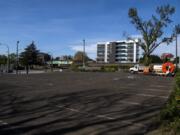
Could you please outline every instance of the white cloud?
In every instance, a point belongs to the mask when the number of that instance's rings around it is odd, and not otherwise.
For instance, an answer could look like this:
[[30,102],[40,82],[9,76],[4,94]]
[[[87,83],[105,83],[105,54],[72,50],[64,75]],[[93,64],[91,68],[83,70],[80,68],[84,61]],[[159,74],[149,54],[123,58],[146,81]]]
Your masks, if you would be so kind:
[[133,38],[142,38],[142,35],[138,34],[133,34],[135,35],[127,35]]
[[[119,40],[114,38],[109,37],[105,38],[105,37],[102,38],[90,38],[86,40],[86,44],[85,49],[86,52],[89,57],[95,60],[97,56],[97,43],[101,43],[102,42],[104,43],[110,41],[114,41]],[[83,51],[83,44],[81,42],[83,41],[78,40],[73,43],[78,44],[76,45],[72,45],[68,47],[74,52],[81,51]]]
[[[96,59],[97,45],[96,44],[92,44],[90,45],[86,45],[85,47],[85,51],[90,58],[95,59]],[[75,46],[70,46],[71,50],[76,52],[79,51],[83,51],[83,45],[73,45]]]

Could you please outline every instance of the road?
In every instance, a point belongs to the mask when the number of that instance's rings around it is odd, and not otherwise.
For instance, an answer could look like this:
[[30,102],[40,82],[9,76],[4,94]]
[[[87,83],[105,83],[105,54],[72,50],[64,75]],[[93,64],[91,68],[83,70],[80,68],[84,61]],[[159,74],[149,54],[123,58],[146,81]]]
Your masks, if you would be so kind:
[[173,78],[168,77],[148,76],[117,72],[119,73],[93,73],[64,72],[60,73],[52,73],[25,75],[8,75],[0,76],[0,135],[41,135],[39,134],[47,135],[126,135],[145,134],[150,128],[152,124],[154,115],[155,117],[167,101],[171,91],[173,90]]

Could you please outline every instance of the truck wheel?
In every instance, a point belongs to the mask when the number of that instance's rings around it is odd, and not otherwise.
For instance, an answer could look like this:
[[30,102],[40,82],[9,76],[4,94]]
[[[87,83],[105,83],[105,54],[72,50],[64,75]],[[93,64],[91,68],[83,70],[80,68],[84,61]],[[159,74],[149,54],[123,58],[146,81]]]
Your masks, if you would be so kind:
[[132,70],[129,72],[132,74],[136,73]]
[[173,74],[171,73],[169,73],[165,76],[169,77],[173,77]]

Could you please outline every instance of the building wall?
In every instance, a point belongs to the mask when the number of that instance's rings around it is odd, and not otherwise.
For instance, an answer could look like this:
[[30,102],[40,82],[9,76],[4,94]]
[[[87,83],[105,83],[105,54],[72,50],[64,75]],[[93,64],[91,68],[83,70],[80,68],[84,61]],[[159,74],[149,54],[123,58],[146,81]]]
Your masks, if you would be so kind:
[[109,60],[109,63],[115,63],[116,61],[116,42],[112,42],[108,44],[109,48],[109,58],[108,56]]
[[104,44],[98,44],[97,47],[97,62],[102,63],[136,63],[139,59],[139,47],[136,43],[140,41],[133,42],[135,41],[126,40],[124,41],[122,41],[108,42]]
[[97,61],[100,63],[104,63],[105,61],[105,44],[98,44],[97,47]]

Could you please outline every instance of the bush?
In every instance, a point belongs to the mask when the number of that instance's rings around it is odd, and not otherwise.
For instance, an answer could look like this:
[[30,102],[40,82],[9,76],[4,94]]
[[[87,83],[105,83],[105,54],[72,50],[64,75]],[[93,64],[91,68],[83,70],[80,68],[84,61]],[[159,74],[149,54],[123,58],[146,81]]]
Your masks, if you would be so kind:
[[118,71],[118,66],[116,65],[105,65],[107,66],[102,66],[101,69],[102,72],[113,72]]
[[79,71],[79,65],[73,63],[70,67],[71,70],[74,71]]
[[163,110],[161,111],[160,115],[160,119],[162,126],[176,134],[176,133],[180,133],[180,73],[179,71],[176,75],[175,80],[176,84],[174,90],[171,95],[167,104]]
[[119,67],[120,69],[129,70],[129,68],[130,68],[134,65],[120,65]]

